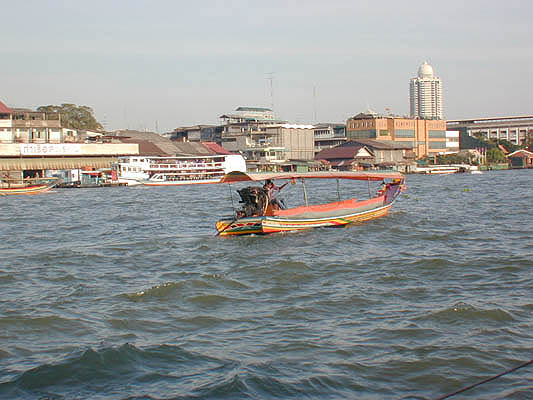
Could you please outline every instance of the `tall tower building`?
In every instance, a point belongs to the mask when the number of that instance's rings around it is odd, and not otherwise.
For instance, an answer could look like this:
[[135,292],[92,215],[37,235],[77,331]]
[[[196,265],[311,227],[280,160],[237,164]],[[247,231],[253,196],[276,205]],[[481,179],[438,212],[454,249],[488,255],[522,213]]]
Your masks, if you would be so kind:
[[424,119],[443,119],[442,92],[442,82],[440,78],[434,76],[434,71],[431,65],[425,62],[418,68],[418,77],[410,79],[410,116],[414,118],[418,117]]

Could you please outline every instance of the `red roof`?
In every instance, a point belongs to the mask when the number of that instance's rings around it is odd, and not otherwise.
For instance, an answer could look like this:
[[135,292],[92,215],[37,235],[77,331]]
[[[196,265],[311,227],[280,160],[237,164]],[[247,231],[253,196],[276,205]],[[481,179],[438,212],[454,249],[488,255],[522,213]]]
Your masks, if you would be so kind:
[[504,154],[508,154],[509,152],[503,145],[499,144],[498,143],[498,148],[504,152]]
[[533,157],[533,153],[524,149],[521,149],[507,155],[507,157],[518,157],[532,159]]
[[202,142],[202,145],[218,155],[228,155],[233,154],[221,146],[214,142]]
[[7,107],[4,103],[0,101],[0,113],[5,114],[11,114],[12,112],[12,110]]

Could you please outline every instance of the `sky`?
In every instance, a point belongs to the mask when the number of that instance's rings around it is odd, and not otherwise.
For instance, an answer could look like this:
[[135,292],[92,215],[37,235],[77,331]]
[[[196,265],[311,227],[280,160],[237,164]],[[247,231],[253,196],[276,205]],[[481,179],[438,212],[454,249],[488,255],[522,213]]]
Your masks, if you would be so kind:
[[416,76],[419,65],[427,61],[442,80],[445,119],[451,119],[533,114],[533,28],[531,21],[533,2],[529,0],[484,1],[352,0],[219,1],[143,0],[118,1],[34,0],[19,2],[1,0],[2,8],[0,73],[0,101],[12,107],[36,108],[41,105],[69,103],[89,106],[107,130],[132,129],[168,132],[179,126],[220,123],[219,117],[241,106],[273,107],[276,117],[294,123],[341,122],[369,108],[378,113],[409,114],[409,80]]

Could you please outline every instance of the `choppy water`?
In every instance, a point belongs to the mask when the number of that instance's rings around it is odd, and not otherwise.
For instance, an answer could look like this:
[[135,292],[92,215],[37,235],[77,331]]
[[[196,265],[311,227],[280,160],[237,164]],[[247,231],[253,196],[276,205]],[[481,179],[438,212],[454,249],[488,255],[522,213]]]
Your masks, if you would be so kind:
[[[234,238],[215,237],[214,222],[231,211],[227,185],[156,188],[63,189],[47,195],[0,198],[0,398],[5,399],[371,399],[434,398],[489,377],[533,358],[533,222],[531,217],[533,171],[501,171],[480,175],[408,176],[408,189],[386,218],[340,229],[319,229],[306,232]],[[533,368],[528,367],[467,392],[463,398],[490,399],[533,399]],[[331,188],[323,182],[314,184],[320,196],[332,196]]]

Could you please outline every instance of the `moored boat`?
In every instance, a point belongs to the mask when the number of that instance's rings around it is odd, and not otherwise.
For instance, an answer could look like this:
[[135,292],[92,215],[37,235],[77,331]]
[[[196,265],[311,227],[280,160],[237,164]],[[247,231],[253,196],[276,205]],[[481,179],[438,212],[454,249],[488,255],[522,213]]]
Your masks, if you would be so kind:
[[0,182],[0,196],[15,195],[32,195],[47,192],[60,183],[60,180],[56,178],[29,178],[21,179],[3,178]]
[[183,157],[159,157],[135,156],[121,157],[118,166],[118,179],[119,183],[124,183],[130,186],[138,185],[155,186],[173,186],[193,184],[202,184],[219,183],[221,178],[229,172],[234,171],[246,172],[246,166],[244,158],[240,155],[211,155],[213,156]]
[[416,170],[417,173],[435,175],[454,174],[462,171],[460,166],[448,165],[436,165],[434,166],[422,167],[418,167]]
[[[234,216],[220,220],[215,224],[219,235],[267,234],[277,232],[301,230],[319,227],[335,227],[342,226],[352,223],[370,220],[387,215],[392,205],[404,187],[404,175],[394,172],[377,173],[363,172],[322,172],[302,173],[248,174],[236,172],[225,175],[221,182],[284,180],[290,181],[301,180],[306,204],[301,206],[287,209],[281,209],[276,206],[265,187],[246,187],[238,191],[241,198],[242,208],[234,212]],[[305,185],[306,179],[344,179],[364,181],[382,181],[382,185],[374,197],[362,201],[355,198],[322,204],[314,205],[307,204],[307,195]]]

